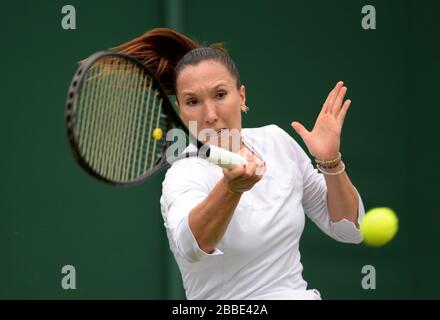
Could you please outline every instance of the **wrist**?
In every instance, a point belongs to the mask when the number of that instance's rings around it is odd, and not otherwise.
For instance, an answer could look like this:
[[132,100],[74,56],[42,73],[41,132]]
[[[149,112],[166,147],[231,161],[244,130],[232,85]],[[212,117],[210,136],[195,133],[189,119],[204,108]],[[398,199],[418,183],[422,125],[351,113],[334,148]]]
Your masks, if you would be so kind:
[[338,152],[336,156],[331,157],[323,159],[319,159],[315,158],[315,160],[316,164],[322,166],[320,167],[329,168],[336,166],[341,162],[342,156],[340,152]]
[[223,183],[224,188],[228,194],[235,196],[241,196],[243,192],[237,191],[232,188],[231,187],[225,178],[224,177],[221,179],[222,185]]
[[339,151],[337,156],[329,160],[321,160],[315,159],[317,169],[322,173],[326,175],[335,176],[340,174],[344,172],[345,170],[345,165],[342,161],[342,156],[340,152]]
[[337,164],[330,166],[323,166],[319,164],[316,165],[317,169],[322,173],[325,175],[335,176],[340,174],[344,172],[345,170],[345,164],[341,161],[340,160]]
[[317,166],[320,166],[322,170],[323,169],[329,172],[335,172],[339,171],[342,167],[343,164],[342,161],[340,161],[332,165],[325,165],[325,166],[317,164]]

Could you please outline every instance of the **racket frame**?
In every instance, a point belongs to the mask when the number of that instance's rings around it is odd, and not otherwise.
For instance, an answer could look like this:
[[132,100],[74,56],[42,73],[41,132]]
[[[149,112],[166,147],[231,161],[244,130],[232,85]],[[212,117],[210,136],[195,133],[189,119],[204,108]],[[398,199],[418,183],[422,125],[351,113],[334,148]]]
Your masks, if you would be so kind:
[[[145,66],[137,59],[131,56],[111,51],[100,51],[87,58],[76,71],[69,87],[67,98],[65,114],[65,120],[67,131],[67,135],[71,149],[75,158],[79,164],[87,173],[101,181],[118,186],[131,186],[140,184],[159,171],[167,168],[171,166],[167,161],[165,154],[165,150],[170,146],[170,141],[165,141],[161,155],[155,163],[152,169],[148,170],[144,175],[132,180],[124,182],[117,181],[104,177],[95,171],[92,167],[83,157],[79,148],[76,132],[77,110],[77,102],[83,82],[85,79],[88,71],[97,61],[107,57],[119,57],[129,60],[139,66],[142,71],[149,77],[153,79],[155,87],[159,92],[162,99],[162,109],[161,113],[166,115],[167,130],[177,127],[187,131],[191,135],[188,129],[186,128],[174,109],[162,85],[152,71]],[[196,139],[199,148],[202,144]]]

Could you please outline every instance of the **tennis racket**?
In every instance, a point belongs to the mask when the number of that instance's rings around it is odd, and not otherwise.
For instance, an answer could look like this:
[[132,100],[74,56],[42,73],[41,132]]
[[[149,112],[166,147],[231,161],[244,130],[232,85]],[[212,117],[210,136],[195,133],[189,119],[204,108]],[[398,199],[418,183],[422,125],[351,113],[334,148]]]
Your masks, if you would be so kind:
[[[94,54],[84,61],[75,73],[68,91],[65,116],[68,137],[75,159],[90,175],[102,181],[115,185],[132,185],[141,183],[161,170],[169,168],[172,163],[183,158],[197,156],[228,169],[247,162],[244,157],[216,146],[205,145],[194,137],[179,117],[160,83],[152,71],[134,58],[120,53],[103,51]],[[196,147],[196,151],[185,151],[170,157],[167,150],[173,142],[166,139],[168,131],[176,128],[181,130],[189,141]]]

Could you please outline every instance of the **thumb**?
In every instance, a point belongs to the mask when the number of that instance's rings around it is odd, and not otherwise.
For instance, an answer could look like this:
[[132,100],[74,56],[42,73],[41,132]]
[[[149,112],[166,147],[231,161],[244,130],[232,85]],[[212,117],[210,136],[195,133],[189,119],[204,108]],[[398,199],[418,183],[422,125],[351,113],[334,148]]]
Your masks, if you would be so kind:
[[301,124],[298,122],[295,121],[291,123],[292,128],[296,131],[299,136],[304,140],[306,133],[308,133],[307,129]]

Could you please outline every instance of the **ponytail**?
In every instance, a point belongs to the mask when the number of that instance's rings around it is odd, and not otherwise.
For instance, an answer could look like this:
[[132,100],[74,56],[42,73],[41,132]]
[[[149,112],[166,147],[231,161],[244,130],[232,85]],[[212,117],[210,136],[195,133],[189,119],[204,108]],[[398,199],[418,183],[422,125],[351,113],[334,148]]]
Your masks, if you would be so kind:
[[234,63],[221,43],[214,43],[208,47],[204,47],[194,40],[185,35],[168,28],[156,28],[146,32],[142,35],[112,49],[121,53],[129,55],[137,59],[154,72],[157,77],[164,87],[165,90],[168,95],[175,95],[175,79],[179,72],[187,65],[195,65],[205,60],[212,60],[220,62],[226,66],[231,73],[237,80],[237,88],[240,84],[239,75]]
[[174,95],[174,70],[177,64],[184,55],[191,50],[201,46],[192,39],[171,29],[165,28],[156,28],[147,32],[140,36],[112,49],[121,53],[129,55],[136,58],[153,71],[163,85],[167,94]]

